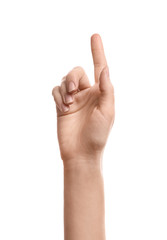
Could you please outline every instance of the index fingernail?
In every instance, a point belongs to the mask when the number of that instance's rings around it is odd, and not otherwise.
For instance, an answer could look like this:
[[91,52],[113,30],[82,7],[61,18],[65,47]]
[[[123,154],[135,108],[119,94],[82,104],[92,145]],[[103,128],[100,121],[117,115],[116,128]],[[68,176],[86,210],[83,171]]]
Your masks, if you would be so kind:
[[75,86],[74,82],[70,81],[68,85],[68,91],[70,92],[74,91],[76,87]]

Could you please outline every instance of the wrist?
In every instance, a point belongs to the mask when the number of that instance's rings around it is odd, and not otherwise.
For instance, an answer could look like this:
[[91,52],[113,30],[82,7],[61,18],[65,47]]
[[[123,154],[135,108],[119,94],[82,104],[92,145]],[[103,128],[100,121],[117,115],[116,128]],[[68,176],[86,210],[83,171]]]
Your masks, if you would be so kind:
[[100,153],[94,154],[93,156],[91,155],[82,156],[80,155],[74,157],[74,158],[66,160],[63,160],[64,169],[70,170],[71,169],[101,169],[102,167],[102,152]]

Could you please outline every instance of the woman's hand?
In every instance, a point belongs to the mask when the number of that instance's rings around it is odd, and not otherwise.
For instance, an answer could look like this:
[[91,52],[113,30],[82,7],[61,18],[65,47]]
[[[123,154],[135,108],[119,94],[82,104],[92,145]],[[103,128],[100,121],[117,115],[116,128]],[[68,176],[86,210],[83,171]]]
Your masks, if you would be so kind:
[[60,148],[61,156],[64,162],[63,163],[80,161],[87,158],[86,162],[93,157],[99,157],[103,150],[106,143],[109,132],[113,124],[115,115],[114,106],[114,91],[113,86],[110,80],[108,68],[104,52],[102,41],[98,34],[94,34],[91,38],[91,47],[94,65],[95,80],[95,84],[91,86],[84,70],[80,67],[76,67],[69,72],[62,80],[61,86],[56,86],[52,92],[57,108],[57,123],[58,137]]

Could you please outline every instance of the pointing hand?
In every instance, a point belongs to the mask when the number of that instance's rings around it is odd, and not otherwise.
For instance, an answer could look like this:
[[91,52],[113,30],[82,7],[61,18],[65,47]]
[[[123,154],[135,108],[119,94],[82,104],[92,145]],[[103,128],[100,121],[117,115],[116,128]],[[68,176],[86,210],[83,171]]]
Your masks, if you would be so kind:
[[61,156],[65,164],[68,163],[80,161],[86,158],[88,162],[92,155],[93,156],[98,158],[102,153],[106,143],[109,132],[113,124],[115,115],[114,106],[114,91],[113,86],[110,80],[108,67],[101,38],[98,34],[94,34],[91,38],[91,48],[94,65],[95,83],[92,87],[87,76],[82,67],[74,67],[63,79],[61,85],[54,88],[52,92],[56,105],[57,113],[57,127]]

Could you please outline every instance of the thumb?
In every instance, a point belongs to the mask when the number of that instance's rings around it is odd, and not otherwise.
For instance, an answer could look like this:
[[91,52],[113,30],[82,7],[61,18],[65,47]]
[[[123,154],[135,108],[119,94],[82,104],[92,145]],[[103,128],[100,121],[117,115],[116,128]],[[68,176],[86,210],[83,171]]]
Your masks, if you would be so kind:
[[110,109],[114,107],[114,89],[112,84],[110,80],[109,71],[108,66],[104,67],[100,75],[99,82],[99,89],[101,94],[100,97],[99,102],[99,106],[102,111],[110,111]]
[[99,78],[99,89],[102,95],[108,95],[111,89],[112,84],[111,83],[109,75],[109,70],[108,66],[105,66],[102,71]]

